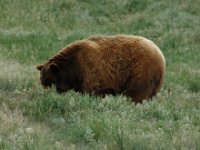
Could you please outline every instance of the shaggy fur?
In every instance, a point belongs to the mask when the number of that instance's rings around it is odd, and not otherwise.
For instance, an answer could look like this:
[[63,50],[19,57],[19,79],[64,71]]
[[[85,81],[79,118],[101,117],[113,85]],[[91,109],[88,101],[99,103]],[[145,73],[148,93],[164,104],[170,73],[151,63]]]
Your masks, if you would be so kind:
[[123,94],[131,97],[134,102],[142,102],[143,99],[149,99],[156,95],[156,93],[160,90],[163,80],[165,68],[165,59],[159,48],[151,41],[141,36],[121,35],[115,36],[97,36],[75,42],[62,49],[58,54],[51,58],[46,63],[37,66],[37,69],[41,71],[40,81],[46,87],[50,86],[54,84],[58,92],[64,92],[72,89],[76,91],[99,95],[112,94]]

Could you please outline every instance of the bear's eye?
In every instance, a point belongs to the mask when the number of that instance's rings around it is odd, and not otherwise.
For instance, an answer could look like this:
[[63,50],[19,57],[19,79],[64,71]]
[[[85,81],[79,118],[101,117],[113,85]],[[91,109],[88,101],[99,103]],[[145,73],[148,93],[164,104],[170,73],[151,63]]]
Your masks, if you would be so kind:
[[47,79],[45,80],[47,81],[45,81],[47,85],[50,85],[51,84],[51,80]]

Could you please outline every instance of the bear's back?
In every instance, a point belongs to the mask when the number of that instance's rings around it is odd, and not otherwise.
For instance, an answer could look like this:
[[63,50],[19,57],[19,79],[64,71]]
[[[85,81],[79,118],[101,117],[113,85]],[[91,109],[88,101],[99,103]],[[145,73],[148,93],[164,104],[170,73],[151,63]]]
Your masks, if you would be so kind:
[[164,66],[165,64],[165,60],[163,55],[159,48],[151,41],[145,38],[140,36],[124,35],[118,35],[116,36],[97,36],[91,37],[87,39],[87,43],[94,43],[97,45],[95,49],[91,48],[91,51],[98,51],[97,54],[99,58],[107,64],[112,66],[117,69],[121,69],[118,71],[123,72],[123,70],[127,72],[128,66],[131,66],[136,63],[141,63],[145,66],[150,64],[153,59],[155,63],[158,62],[162,65]]

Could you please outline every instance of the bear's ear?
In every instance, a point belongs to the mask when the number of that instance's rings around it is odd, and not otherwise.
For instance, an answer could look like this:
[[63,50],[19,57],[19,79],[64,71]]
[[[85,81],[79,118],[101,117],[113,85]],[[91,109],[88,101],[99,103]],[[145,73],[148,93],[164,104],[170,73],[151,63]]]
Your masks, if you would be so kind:
[[49,66],[51,70],[51,71],[55,72],[59,72],[59,68],[58,64],[54,63],[53,61]]
[[37,65],[36,67],[40,72],[43,67],[43,65],[41,64],[39,65]]

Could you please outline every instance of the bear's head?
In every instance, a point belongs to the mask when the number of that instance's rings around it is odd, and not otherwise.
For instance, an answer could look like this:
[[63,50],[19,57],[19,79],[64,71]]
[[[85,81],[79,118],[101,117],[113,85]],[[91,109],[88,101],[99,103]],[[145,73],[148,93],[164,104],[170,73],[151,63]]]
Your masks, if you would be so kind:
[[41,83],[44,87],[45,88],[50,87],[53,85],[55,86],[58,93],[60,93],[73,89],[76,91],[80,91],[81,89],[82,82],[82,78],[80,70],[80,64],[76,56],[81,48],[81,46],[79,46],[79,42],[75,43],[77,44],[71,45],[70,45],[64,48],[56,55],[49,59],[46,63],[39,65],[36,67],[40,72],[40,79]]
[[45,63],[37,66],[36,68],[40,71],[40,79],[41,83],[44,87],[45,88],[52,87],[52,85],[55,85],[57,90],[57,86],[61,81],[59,66],[55,63],[53,62],[49,62],[49,61]]
[[[70,84],[67,79],[67,73],[63,73],[61,65],[56,63],[56,62],[49,61],[45,63],[37,66],[36,68],[40,71],[40,78],[41,84],[42,84],[44,88],[52,87],[53,84],[55,86],[58,93],[61,93],[66,91],[70,89]],[[63,79],[62,74],[65,74],[65,79]]]
[[80,91],[82,82],[81,78],[80,70],[77,64],[77,61],[73,59],[70,59],[60,60],[56,57],[52,58],[54,59],[49,59],[46,63],[39,65],[36,67],[40,72],[40,79],[41,83],[44,87],[45,88],[52,87],[53,84],[55,86],[58,93],[62,93],[72,89],[76,91]]

